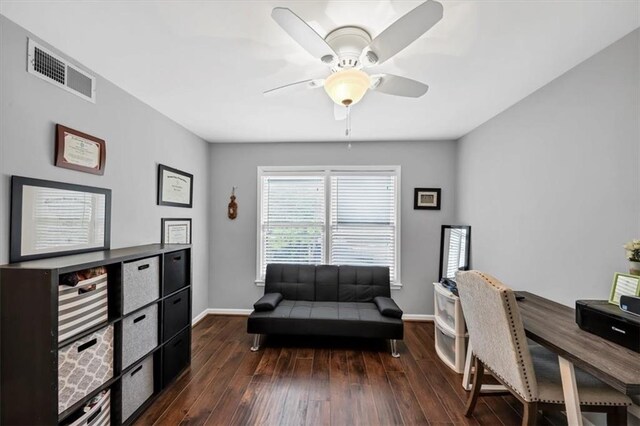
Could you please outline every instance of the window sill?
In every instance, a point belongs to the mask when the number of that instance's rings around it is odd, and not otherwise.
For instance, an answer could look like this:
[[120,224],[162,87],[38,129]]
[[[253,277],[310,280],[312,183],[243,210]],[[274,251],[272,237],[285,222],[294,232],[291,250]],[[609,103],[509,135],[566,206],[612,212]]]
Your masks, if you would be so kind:
[[[392,283],[390,287],[392,291],[393,290],[401,290],[403,286],[402,283]],[[256,286],[260,287],[264,287],[266,285],[265,284],[264,280],[255,280],[254,282]]]

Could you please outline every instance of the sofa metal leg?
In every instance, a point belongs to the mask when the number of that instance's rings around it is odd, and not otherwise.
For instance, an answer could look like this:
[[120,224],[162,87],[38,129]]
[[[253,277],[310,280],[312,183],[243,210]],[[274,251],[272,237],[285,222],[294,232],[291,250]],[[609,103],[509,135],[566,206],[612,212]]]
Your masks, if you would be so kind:
[[390,339],[391,353],[393,358],[399,358],[400,356],[400,355],[397,350],[397,343],[396,339]]
[[261,334],[254,334],[254,337],[253,346],[249,349],[253,352],[255,352],[259,350],[260,346]]

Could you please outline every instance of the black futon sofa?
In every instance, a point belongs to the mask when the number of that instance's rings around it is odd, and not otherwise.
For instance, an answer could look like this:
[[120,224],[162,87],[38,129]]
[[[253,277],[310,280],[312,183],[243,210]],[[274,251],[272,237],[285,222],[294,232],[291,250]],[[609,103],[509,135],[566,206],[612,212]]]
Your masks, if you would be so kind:
[[395,340],[403,338],[403,330],[402,311],[390,297],[389,267],[367,266],[303,265],[289,264],[268,264],[266,271],[264,296],[254,304],[254,310],[248,318],[247,332],[255,335],[252,351],[258,351],[261,334],[313,335],[357,337],[390,339],[392,356],[399,357]]

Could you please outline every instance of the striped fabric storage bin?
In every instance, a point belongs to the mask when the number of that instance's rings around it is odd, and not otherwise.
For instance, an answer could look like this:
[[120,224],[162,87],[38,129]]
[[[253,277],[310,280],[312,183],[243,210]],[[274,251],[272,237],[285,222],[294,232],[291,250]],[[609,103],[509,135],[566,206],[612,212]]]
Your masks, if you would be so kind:
[[99,324],[108,321],[108,305],[107,282],[107,273],[88,279],[79,281],[77,285],[73,287],[65,285],[59,285],[58,296],[59,303],[58,312],[59,325],[58,328],[58,341],[61,342],[81,332]]
[[98,402],[93,401],[83,408],[77,415],[73,415],[74,420],[70,423],[65,423],[65,425],[72,426],[108,426],[111,424],[110,407],[110,391],[107,389],[92,399]]

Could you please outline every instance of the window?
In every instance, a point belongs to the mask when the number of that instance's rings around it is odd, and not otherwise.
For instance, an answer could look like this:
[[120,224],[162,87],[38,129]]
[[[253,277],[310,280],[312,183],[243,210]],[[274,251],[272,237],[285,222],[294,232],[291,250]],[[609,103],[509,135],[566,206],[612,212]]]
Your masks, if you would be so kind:
[[257,281],[263,281],[267,263],[274,263],[376,265],[389,266],[392,283],[399,284],[399,192],[400,167],[300,168],[259,168],[258,256]]

